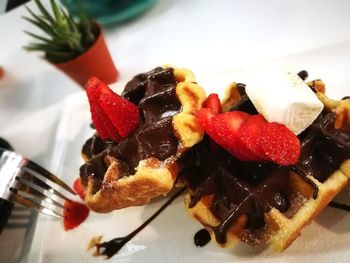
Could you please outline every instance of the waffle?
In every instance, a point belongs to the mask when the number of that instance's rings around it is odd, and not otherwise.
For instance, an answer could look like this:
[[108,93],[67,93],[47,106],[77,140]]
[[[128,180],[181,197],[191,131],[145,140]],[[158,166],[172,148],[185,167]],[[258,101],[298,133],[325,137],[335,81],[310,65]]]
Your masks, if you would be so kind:
[[[314,90],[325,105],[325,109],[309,128],[299,135],[301,143],[301,155],[298,163],[290,167],[283,167],[270,163],[240,162],[221,148],[212,154],[210,141],[206,138],[187,152],[184,158],[186,165],[181,174],[190,190],[185,199],[186,208],[190,215],[200,222],[210,233],[214,242],[219,246],[224,248],[231,247],[241,241],[251,245],[260,245],[267,244],[272,250],[280,252],[286,249],[301,233],[302,229],[312,221],[343,188],[348,183],[350,176],[350,131],[346,129],[350,109],[348,105],[349,101],[334,101],[324,96],[324,86],[319,89]],[[226,91],[226,96],[222,102],[223,110],[241,110],[254,114],[256,110],[245,93],[243,84],[232,83]]]
[[193,73],[187,69],[167,67],[157,67],[153,70],[136,76],[125,86],[122,96],[137,105],[141,113],[141,119],[138,127],[131,135],[117,143],[110,141],[102,141],[96,134],[86,142],[81,153],[86,162],[80,169],[80,180],[86,191],[85,202],[89,208],[97,212],[104,213],[131,206],[137,206],[147,204],[152,198],[162,195],[166,195],[173,187],[179,171],[178,159],[191,147],[202,140],[204,132],[195,119],[194,114],[201,106],[206,96],[204,90],[196,84]]

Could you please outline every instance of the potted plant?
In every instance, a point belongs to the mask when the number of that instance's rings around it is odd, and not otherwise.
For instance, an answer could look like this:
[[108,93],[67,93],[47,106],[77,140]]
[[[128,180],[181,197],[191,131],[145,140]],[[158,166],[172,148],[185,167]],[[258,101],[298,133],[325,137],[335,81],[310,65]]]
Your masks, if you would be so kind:
[[41,2],[41,0],[35,0],[37,6],[40,13],[36,14],[27,7],[30,17],[23,17],[28,21],[47,34],[43,36],[30,32],[24,31],[29,35],[39,41],[28,45],[24,48],[29,51],[40,51],[44,53],[44,58],[69,76],[78,83],[83,86],[91,76],[95,76],[107,83],[114,83],[117,79],[118,73],[108,50],[103,33],[99,24],[89,19],[83,13],[80,17],[79,21],[75,21],[67,11],[57,5],[56,0],[50,0],[52,14],[47,10]]

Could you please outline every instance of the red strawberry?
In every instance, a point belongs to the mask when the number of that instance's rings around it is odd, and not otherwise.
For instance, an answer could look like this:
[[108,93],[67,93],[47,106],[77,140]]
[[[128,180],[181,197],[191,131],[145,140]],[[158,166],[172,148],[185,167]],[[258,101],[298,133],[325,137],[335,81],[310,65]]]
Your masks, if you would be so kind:
[[291,165],[296,164],[298,160],[300,155],[300,142],[298,138],[285,126],[281,124],[273,122],[275,123],[266,123],[260,130],[260,144],[266,155],[273,161],[281,165]]
[[113,94],[113,92],[105,84],[95,77],[91,77],[85,87],[87,95],[89,100],[90,108],[92,119],[97,132],[103,140],[109,139],[113,139],[115,141],[119,141],[121,138],[106,114],[101,108],[99,104],[99,98],[102,93],[106,93]]
[[109,94],[101,94],[99,101],[102,109],[106,113],[121,137],[125,138],[129,134],[137,127],[139,120],[139,111],[137,107],[132,103],[116,94],[111,95]]
[[216,115],[212,120],[216,132],[216,136],[219,140],[212,138],[214,141],[227,150],[232,154],[238,159],[244,161],[258,160],[260,158],[252,152],[243,144],[239,138],[239,129],[244,122],[249,119],[250,115],[244,112],[238,111],[233,111],[231,112],[224,112],[226,113]]
[[67,231],[72,229],[78,226],[83,222],[85,221],[89,214],[89,209],[83,204],[73,201],[65,201],[64,206],[64,210],[63,215],[64,213],[64,229]]
[[139,113],[138,109],[135,105],[123,98],[113,92],[107,85],[96,78],[91,77],[85,87],[89,101],[92,119],[97,132],[103,140],[112,139],[118,142],[123,137],[125,137],[135,129],[139,120]]
[[211,109],[214,113],[220,113],[222,112],[222,108],[221,103],[217,94],[213,93],[209,95],[203,103],[203,108],[207,108]]
[[251,115],[247,121],[243,123],[239,129],[238,134],[239,138],[244,145],[260,159],[257,160],[270,160],[265,154],[265,153],[260,144],[261,137],[260,132],[260,131],[264,126],[267,123],[265,119],[261,114],[256,114],[258,115]]
[[102,93],[112,94],[110,95],[115,94],[107,85],[96,77],[91,77],[88,81],[86,85],[85,84],[85,89],[93,89],[98,91],[98,94],[104,94]]
[[91,116],[92,116],[92,120],[96,129],[96,130],[100,137],[104,140],[108,138],[109,134],[107,130],[104,125],[103,120],[101,116],[102,115],[101,110],[98,105],[97,100],[98,95],[97,93],[97,89],[90,88],[86,88],[87,95],[89,100]]
[[86,199],[85,198],[85,193],[86,195],[85,191],[82,186],[80,182],[80,179],[78,178],[74,181],[73,186],[73,188],[78,195],[79,195],[82,200]]
[[213,125],[212,118],[217,115],[210,109],[208,108],[203,108],[198,111],[195,113],[196,118],[201,125],[205,131],[213,140],[219,144],[220,144],[219,141],[222,142],[221,138],[218,135]]

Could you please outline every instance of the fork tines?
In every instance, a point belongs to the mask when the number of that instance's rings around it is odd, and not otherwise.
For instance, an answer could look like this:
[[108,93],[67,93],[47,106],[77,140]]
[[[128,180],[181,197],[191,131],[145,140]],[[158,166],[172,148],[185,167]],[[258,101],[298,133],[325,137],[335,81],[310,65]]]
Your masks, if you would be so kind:
[[50,216],[59,217],[63,217],[64,201],[67,200],[72,200],[66,195],[75,195],[75,193],[69,186],[56,176],[40,166],[33,162],[13,152],[5,150],[0,148],[0,187],[4,182],[4,177],[8,177],[8,181],[7,184],[8,190],[5,194],[0,192],[0,197],[25,206]]

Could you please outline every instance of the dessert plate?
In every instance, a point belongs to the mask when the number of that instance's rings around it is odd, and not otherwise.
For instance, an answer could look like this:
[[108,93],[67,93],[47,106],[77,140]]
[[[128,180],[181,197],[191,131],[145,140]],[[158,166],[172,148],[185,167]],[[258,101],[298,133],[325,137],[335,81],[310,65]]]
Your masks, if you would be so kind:
[[[187,215],[184,207],[183,196],[180,196],[152,222],[131,240],[113,257],[107,262],[229,262],[282,262],[294,262],[298,260],[303,260],[307,262],[347,262],[350,255],[350,212],[328,206],[315,221],[302,231],[302,235],[283,253],[277,254],[263,248],[253,248],[241,243],[232,249],[223,250],[210,243],[200,249],[196,247],[193,240],[195,233],[203,228]],[[98,214],[91,212],[87,220],[77,228],[68,232],[63,231],[63,223],[40,215],[37,224],[28,261],[32,263],[49,262],[105,262],[106,258],[93,256],[93,250],[87,251],[89,242],[93,237],[102,236],[102,241],[108,241],[114,238],[125,236],[143,223],[163,204],[167,201],[168,197],[153,200],[148,206],[127,208],[107,214]],[[95,132],[90,126],[89,107],[84,93],[78,93],[70,96],[65,100],[64,106],[55,141],[55,151],[52,163],[51,170],[62,177],[70,185],[79,175],[79,167],[83,162],[80,155],[82,144]],[[320,61],[306,59],[302,56],[298,56],[294,59],[284,58],[285,62],[297,71],[301,69],[307,69],[324,80],[328,88],[327,93],[332,97],[339,98],[346,95],[349,77],[340,70],[335,71],[333,67],[324,64],[320,67]],[[226,85],[230,81],[234,80],[244,82],[244,77],[248,75],[246,69],[223,71],[210,78],[201,77],[197,74],[198,82],[205,87],[216,87],[211,90],[222,94]],[[350,204],[349,190],[345,189],[334,201],[344,204]],[[337,67],[344,70],[349,67],[349,60],[335,60]],[[331,58],[327,63],[332,63]]]

